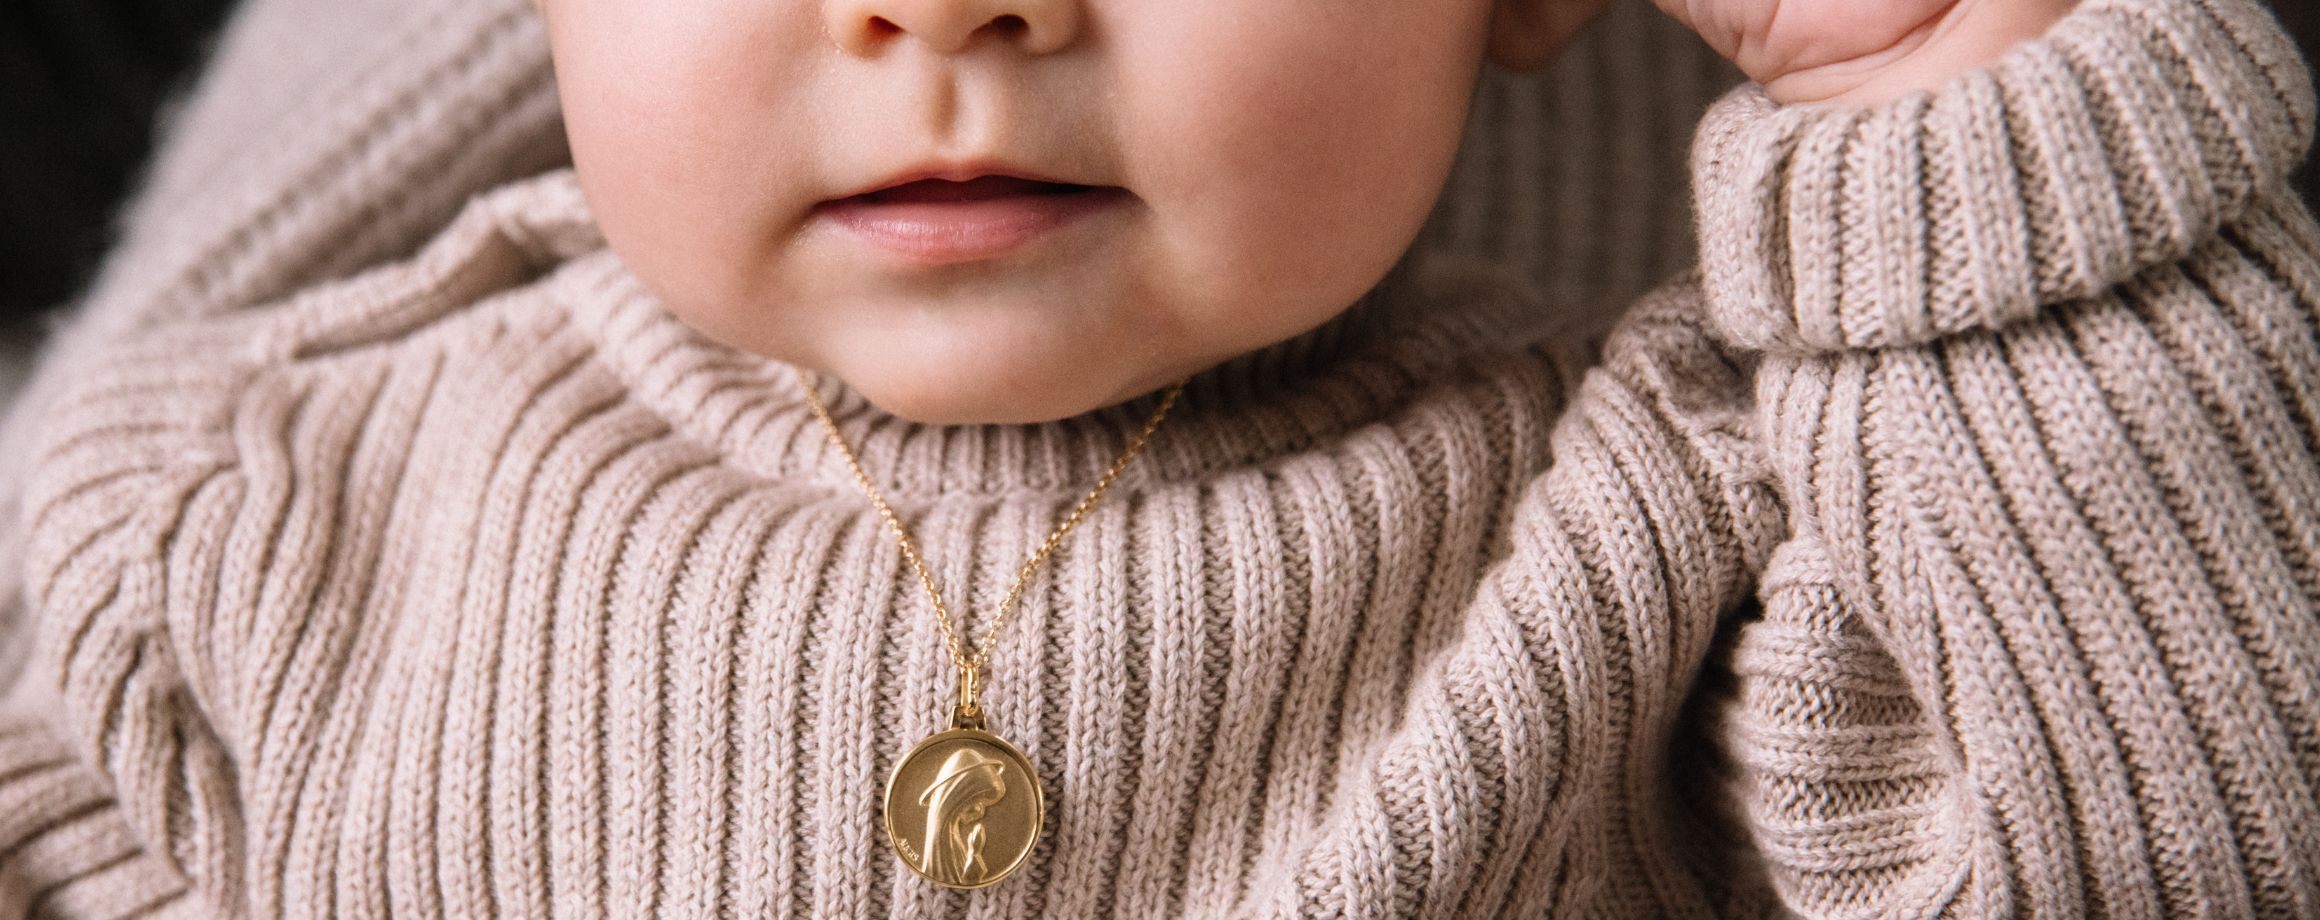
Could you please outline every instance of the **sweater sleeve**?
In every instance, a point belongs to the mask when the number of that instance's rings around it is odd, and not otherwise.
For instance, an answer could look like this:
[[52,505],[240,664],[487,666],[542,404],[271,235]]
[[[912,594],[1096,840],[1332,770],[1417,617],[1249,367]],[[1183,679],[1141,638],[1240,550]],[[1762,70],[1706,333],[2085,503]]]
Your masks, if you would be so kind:
[[[264,915],[292,908],[243,906],[242,872],[252,851],[281,845],[264,822],[279,813],[247,814],[244,790],[289,786],[280,770],[300,768],[311,755],[299,730],[275,711],[304,621],[262,622],[253,613],[266,593],[306,594],[302,609],[317,620],[351,616],[356,603],[313,586],[324,571],[308,558],[270,555],[270,546],[328,546],[336,527],[335,479],[252,485],[252,468],[273,472],[299,463],[288,445],[331,441],[365,420],[389,352],[371,345],[423,335],[499,293],[537,279],[541,268],[601,244],[567,170],[479,195],[414,258],[228,315],[171,322],[95,344],[58,372],[75,381],[36,434],[21,521],[33,652],[23,675],[0,699],[0,918]],[[279,372],[297,362],[348,357],[324,383],[284,383]],[[280,508],[279,530],[261,537],[240,524],[244,507]],[[298,398],[332,410],[301,413]]]
[[198,916],[183,880],[156,859],[118,818],[109,789],[86,769],[39,718],[0,715],[0,855],[0,917],[53,916],[67,917]]
[[569,163],[540,18],[524,0],[238,0],[196,78],[158,114],[154,149],[112,225],[115,237],[89,285],[58,315],[24,388],[0,409],[0,685],[26,654],[22,535],[14,529],[36,434],[94,351],[160,323],[254,308],[305,288],[407,257],[445,226],[469,198],[490,188]]
[[1723,338],[1764,355],[1755,375],[1757,426],[1791,522],[1759,585],[1763,615],[1739,629],[1728,659],[1735,689],[1713,724],[1735,763],[1733,800],[1781,898],[1805,916],[2320,916],[2320,285],[2320,234],[2284,184],[2313,135],[2313,96],[2307,71],[2269,13],[2250,0],[2089,0],[2045,35],[1938,89],[1864,109],[1773,105],[1756,86],[1738,89],[1709,112],[1694,151],[1711,319]]

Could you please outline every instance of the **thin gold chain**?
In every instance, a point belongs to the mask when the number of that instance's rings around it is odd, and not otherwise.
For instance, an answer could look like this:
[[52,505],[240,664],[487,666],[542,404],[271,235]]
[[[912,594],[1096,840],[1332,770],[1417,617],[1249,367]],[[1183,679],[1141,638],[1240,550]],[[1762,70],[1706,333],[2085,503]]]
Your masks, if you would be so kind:
[[1140,430],[1094,486],[1019,571],[1015,581],[999,605],[981,643],[971,657],[964,652],[945,605],[928,570],[903,524],[870,480],[854,451],[847,445],[804,368],[796,368],[797,377],[815,416],[824,427],[829,440],[841,452],[858,484],[867,493],[898,540],[932,604],[947,643],[952,661],[960,669],[961,689],[960,711],[971,718],[979,716],[979,672],[986,663],[999,629],[1020,598],[1037,566],[1059,545],[1064,535],[1093,507],[1123,469],[1136,456],[1177,399],[1188,380],[1182,378],[1173,384]]

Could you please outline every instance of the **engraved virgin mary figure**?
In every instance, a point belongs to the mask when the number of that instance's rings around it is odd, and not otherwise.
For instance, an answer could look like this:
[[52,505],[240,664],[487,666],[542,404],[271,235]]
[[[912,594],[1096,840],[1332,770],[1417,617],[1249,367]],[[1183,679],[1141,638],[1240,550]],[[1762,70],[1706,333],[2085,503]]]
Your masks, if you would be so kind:
[[982,855],[987,837],[982,823],[987,809],[1006,795],[1005,761],[969,747],[955,749],[939,768],[934,780],[917,799],[927,810],[924,845],[925,875],[951,884],[976,885],[984,881],[990,870]]

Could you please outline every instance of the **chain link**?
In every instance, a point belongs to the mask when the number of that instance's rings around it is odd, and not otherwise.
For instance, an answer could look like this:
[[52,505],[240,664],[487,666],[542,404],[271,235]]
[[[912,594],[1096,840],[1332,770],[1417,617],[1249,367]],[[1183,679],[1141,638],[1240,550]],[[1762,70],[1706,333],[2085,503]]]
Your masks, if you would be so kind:
[[931,602],[955,666],[960,669],[960,714],[969,719],[979,719],[980,671],[986,663],[1001,626],[1027,586],[1035,569],[1060,543],[1064,535],[1079,522],[1138,453],[1179,396],[1187,381],[1182,378],[1170,387],[1150,417],[1092,489],[1019,570],[1015,581],[999,605],[980,645],[971,657],[965,653],[935,583],[900,519],[872,483],[852,448],[845,442],[813,382],[802,367],[794,369],[813,412],[824,427],[829,440],[841,452],[858,484],[869,496],[899,542]]

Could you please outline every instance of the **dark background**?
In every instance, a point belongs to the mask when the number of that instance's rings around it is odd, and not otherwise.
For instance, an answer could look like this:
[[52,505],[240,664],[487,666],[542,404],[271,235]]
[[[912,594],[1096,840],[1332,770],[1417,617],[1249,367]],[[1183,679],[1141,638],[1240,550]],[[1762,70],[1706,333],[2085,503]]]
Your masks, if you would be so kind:
[[[148,150],[159,105],[189,84],[231,2],[224,0],[6,0],[0,3],[0,337],[29,317],[70,300],[89,281],[112,239],[111,218]],[[2273,0],[2276,10],[2303,42],[2308,57],[2320,57],[2320,0]],[[2306,168],[2306,200],[2320,202]]]
[[[2305,56],[2316,67],[2320,67],[2320,0],[2270,0],[2276,13],[2298,40]],[[2320,176],[2315,176],[2314,162],[2320,162],[2320,155],[2308,160],[2298,177],[2306,202],[2316,211],[2320,211]]]
[[112,239],[110,220],[148,150],[159,105],[168,95],[189,85],[230,0],[0,0],[0,324],[65,303],[87,284]]

